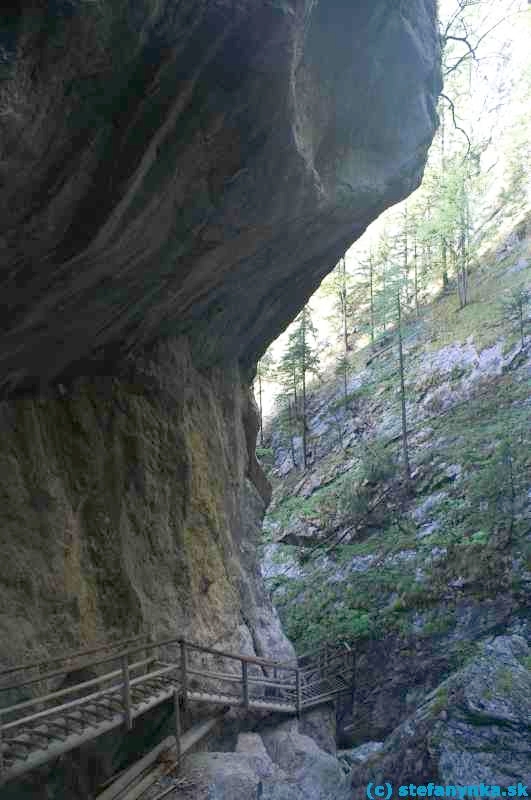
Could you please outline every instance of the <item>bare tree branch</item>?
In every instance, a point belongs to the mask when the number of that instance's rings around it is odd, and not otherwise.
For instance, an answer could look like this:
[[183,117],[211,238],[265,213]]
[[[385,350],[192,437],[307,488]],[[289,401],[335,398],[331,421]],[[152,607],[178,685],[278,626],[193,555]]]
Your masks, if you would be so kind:
[[452,100],[445,94],[441,93],[439,97],[447,102],[451,112],[453,124],[455,129],[460,132],[464,135],[467,141],[467,151],[464,158],[466,159],[470,153],[472,145],[469,137],[466,131],[462,127],[457,124],[455,106]]

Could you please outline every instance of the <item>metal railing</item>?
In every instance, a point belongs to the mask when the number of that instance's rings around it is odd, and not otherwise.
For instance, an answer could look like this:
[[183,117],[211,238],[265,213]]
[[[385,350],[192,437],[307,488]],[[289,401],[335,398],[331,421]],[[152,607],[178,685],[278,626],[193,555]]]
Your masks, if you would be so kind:
[[[302,665],[222,651],[176,637],[153,642],[133,640],[132,646],[123,649],[123,641],[115,644],[116,652],[86,661],[87,656],[106,651],[108,647],[95,648],[47,662],[29,663],[3,671],[4,685],[0,685],[0,707],[2,692],[32,689],[34,696],[0,708],[0,782],[29,770],[121,724],[131,730],[135,718],[161,702],[173,698],[177,716],[179,701],[184,707],[190,701],[282,711],[300,714],[303,709],[341,691],[338,682],[353,668],[351,651],[328,648],[302,657]],[[58,688],[50,684],[84,669],[84,680]],[[7,686],[5,677],[30,672]],[[83,657],[85,662],[73,667],[72,659]],[[59,669],[49,669],[62,661],[68,664]],[[96,674],[87,677],[86,670],[91,670]]]

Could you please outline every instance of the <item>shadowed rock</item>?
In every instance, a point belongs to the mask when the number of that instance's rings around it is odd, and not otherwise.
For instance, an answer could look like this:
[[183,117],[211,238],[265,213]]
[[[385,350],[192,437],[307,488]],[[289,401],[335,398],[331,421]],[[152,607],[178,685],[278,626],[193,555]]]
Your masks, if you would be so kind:
[[127,352],[136,352],[163,336],[186,334],[192,339],[195,361],[200,365],[238,360],[249,367],[300,308],[341,255],[383,209],[412,191],[418,183],[436,123],[435,103],[440,86],[439,49],[433,0],[392,1],[220,0],[102,3],[22,2],[2,18],[8,65],[0,96],[0,298],[0,386],[5,390],[42,384],[57,377],[111,369]]

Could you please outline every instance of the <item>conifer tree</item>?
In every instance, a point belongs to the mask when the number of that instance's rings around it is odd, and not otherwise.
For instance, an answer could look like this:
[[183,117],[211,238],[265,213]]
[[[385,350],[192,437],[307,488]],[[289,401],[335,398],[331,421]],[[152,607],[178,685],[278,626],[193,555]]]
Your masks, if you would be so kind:
[[291,396],[293,402],[288,402],[290,413],[290,421],[292,428],[292,437],[295,430],[300,429],[302,440],[303,467],[307,467],[308,460],[307,423],[307,382],[309,374],[318,374],[319,360],[315,343],[316,331],[309,306],[305,306],[294,322],[294,327],[289,335],[287,345],[280,362],[278,372],[281,384],[286,393]]
[[324,295],[333,298],[333,316],[329,320],[341,344],[336,364],[336,374],[342,375],[344,402],[346,405],[348,394],[348,375],[349,363],[348,354],[352,348],[351,337],[354,291],[353,276],[347,271],[345,255],[344,255],[322,285]]
[[272,380],[274,376],[274,361],[272,355],[268,350],[257,363],[255,382],[255,388],[257,389],[258,399],[259,413],[260,429],[259,433],[260,439],[260,446],[264,447],[263,424],[263,384],[268,381]]

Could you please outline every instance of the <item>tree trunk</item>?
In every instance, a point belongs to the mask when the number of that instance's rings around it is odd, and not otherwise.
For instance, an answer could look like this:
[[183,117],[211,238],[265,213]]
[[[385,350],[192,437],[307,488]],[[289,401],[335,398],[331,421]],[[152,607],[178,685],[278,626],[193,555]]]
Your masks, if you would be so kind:
[[404,474],[407,487],[409,488],[411,483],[411,473],[409,457],[407,425],[405,389],[403,343],[401,321],[401,306],[400,293],[398,290],[397,294],[398,340],[399,362],[400,390],[402,427],[402,443],[404,470]]
[[403,241],[403,264],[405,288],[405,296],[406,308],[408,308],[410,304],[409,268],[408,229],[408,214],[407,203],[404,208],[404,218]]
[[447,261],[447,245],[444,236],[441,236],[441,255],[442,273],[443,289],[446,290],[449,284],[448,272]]
[[[441,174],[444,178],[446,171],[445,134],[445,121],[444,104],[440,109],[440,116],[441,148]],[[447,243],[444,235],[441,235],[441,259],[442,273],[443,289],[446,290],[448,286],[449,282],[447,264]]]
[[415,235],[414,240],[413,249],[414,271],[414,295],[415,311],[416,317],[419,317],[419,287],[418,264],[418,260],[417,239]]
[[387,301],[387,275],[386,264],[384,261],[383,265],[382,276],[382,285],[384,301],[383,310],[383,329],[385,333],[387,326],[387,307],[386,309]]
[[307,467],[307,435],[306,412],[306,338],[305,319],[303,315],[302,328],[302,362],[301,366],[302,384],[302,435],[303,457],[303,464],[305,470]]
[[374,283],[373,264],[373,260],[372,253],[370,253],[369,258],[369,275],[370,297],[370,330],[371,346],[374,347],[375,339],[375,324],[374,301]]
[[341,276],[341,305],[343,328],[343,338],[345,355],[349,351],[348,328],[347,299],[346,263],[345,257],[343,257],[341,263],[342,263]]
[[260,369],[258,371],[259,401],[259,406],[260,428],[260,445],[263,449],[264,446],[263,429],[263,416],[262,393],[262,383]]
[[348,394],[348,364],[346,354],[343,361],[343,378],[344,400],[345,411],[346,410]]
[[295,450],[294,444],[293,425],[293,420],[291,399],[288,397],[288,418],[290,441],[290,445],[293,467],[296,468],[297,466]]

